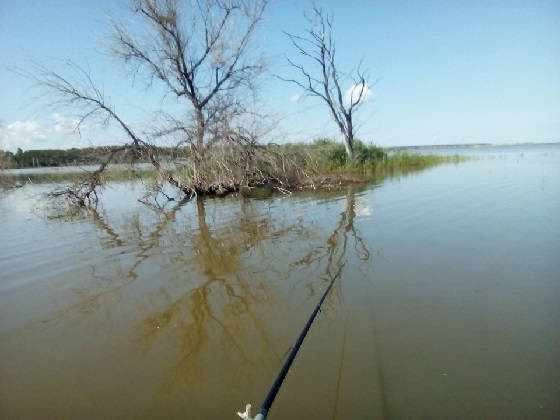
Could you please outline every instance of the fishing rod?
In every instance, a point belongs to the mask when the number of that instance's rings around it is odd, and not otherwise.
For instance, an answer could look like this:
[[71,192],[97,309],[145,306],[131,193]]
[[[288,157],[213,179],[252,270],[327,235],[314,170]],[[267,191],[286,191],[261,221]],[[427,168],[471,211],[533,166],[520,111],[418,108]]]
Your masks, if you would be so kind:
[[246,404],[246,409],[244,413],[238,412],[238,416],[245,420],[265,420],[272,404],[303,342],[309,330],[327,295],[331,289],[335,281],[340,275],[343,267],[345,263],[342,263],[333,277],[300,334],[294,346],[288,356],[261,406],[259,413],[253,418],[251,416],[251,404]]

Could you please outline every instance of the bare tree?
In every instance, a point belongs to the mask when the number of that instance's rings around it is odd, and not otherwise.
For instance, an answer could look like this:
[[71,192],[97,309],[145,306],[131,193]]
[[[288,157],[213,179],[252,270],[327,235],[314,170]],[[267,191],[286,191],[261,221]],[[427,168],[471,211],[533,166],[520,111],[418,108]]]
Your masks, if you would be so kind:
[[[67,61],[67,70],[73,73],[74,78],[50,70],[41,66],[31,70],[15,70],[20,74],[33,80],[59,98],[54,104],[67,106],[79,112],[77,131],[90,118],[101,118],[105,123],[114,122],[130,140],[121,149],[133,150],[135,155],[142,155],[152,163],[163,179],[191,196],[215,188],[205,176],[204,160],[208,150],[221,141],[236,143],[243,135],[236,131],[240,121],[249,109],[247,103],[258,75],[263,71],[263,63],[248,48],[250,40],[269,0],[140,0],[132,0],[130,4],[133,16],[139,20],[138,25],[111,22],[110,52],[130,66],[134,73],[147,77],[149,87],[154,81],[162,84],[167,95],[173,95],[184,108],[186,118],[177,118],[165,113],[164,125],[146,135],[129,125],[106,99],[103,90],[96,86],[90,73],[71,61]],[[160,161],[154,139],[168,136],[180,137],[178,143],[191,146],[193,182],[184,182],[174,176]],[[67,190],[58,191],[55,195],[65,195],[81,206],[93,201],[97,201],[95,189],[102,183],[101,174],[119,149],[108,154],[98,169],[89,178]]]
[[[354,157],[354,141],[355,127],[353,121],[354,112],[363,104],[369,92],[369,88],[366,79],[366,73],[361,70],[359,66],[349,74],[342,74],[338,69],[336,63],[336,49],[333,37],[333,17],[314,4],[311,16],[305,15],[309,25],[304,36],[300,36],[285,32],[301,58],[307,61],[306,65],[298,63],[287,57],[290,65],[300,73],[299,79],[293,79],[280,77],[281,79],[295,84],[304,90],[304,95],[317,97],[323,100],[328,107],[332,118],[341,132],[348,159],[352,161]],[[342,81],[352,81],[351,90],[344,95],[341,87]]]
[[[263,65],[248,53],[249,41],[267,5],[267,0],[192,0],[182,7],[177,0],[137,0],[132,3],[133,11],[144,24],[142,33],[135,33],[126,25],[113,23],[112,52],[131,66],[134,71],[144,73],[151,80],[162,82],[169,93],[184,101],[193,113],[190,121],[176,120],[170,116],[168,125],[159,131],[157,135],[166,135],[178,132],[182,134],[184,143],[189,144],[194,155],[195,184],[198,189],[204,189],[203,166],[206,149],[221,139],[230,126],[232,118],[246,112],[242,97],[251,89],[256,78],[263,70]],[[183,9],[188,6],[188,13]]]

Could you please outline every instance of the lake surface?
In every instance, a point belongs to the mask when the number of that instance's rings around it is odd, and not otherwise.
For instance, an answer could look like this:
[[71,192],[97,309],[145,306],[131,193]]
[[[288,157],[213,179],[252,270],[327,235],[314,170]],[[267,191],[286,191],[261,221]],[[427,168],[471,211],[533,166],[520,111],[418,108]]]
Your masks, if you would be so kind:
[[256,412],[303,326],[339,264],[346,263],[303,345],[270,412],[270,419],[560,418],[560,146],[477,149],[476,160],[378,180],[370,185],[257,200],[234,196],[166,205],[165,212],[152,209],[135,200],[144,193],[141,183],[112,183],[104,190],[98,210],[68,217],[53,213],[39,195],[56,185],[30,185],[0,193],[0,417],[10,419],[65,418],[98,419],[207,418],[232,419],[250,402]]

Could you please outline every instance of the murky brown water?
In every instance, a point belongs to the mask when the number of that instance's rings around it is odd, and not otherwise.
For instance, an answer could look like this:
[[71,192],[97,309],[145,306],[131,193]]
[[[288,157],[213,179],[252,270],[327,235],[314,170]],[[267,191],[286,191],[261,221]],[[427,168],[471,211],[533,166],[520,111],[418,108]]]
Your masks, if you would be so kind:
[[345,261],[343,271],[312,328],[270,412],[270,419],[427,418],[559,418],[560,410],[560,147],[492,151],[491,156],[458,165],[447,165],[403,177],[386,179],[366,187],[258,200],[235,197],[171,204],[161,213],[136,202],[142,186],[128,183],[112,184],[104,193],[102,209],[71,218],[51,218],[36,194],[53,186],[30,185],[0,195],[0,418],[62,418],[235,418],[248,401],[258,408],[301,329],[328,282],[329,276]]

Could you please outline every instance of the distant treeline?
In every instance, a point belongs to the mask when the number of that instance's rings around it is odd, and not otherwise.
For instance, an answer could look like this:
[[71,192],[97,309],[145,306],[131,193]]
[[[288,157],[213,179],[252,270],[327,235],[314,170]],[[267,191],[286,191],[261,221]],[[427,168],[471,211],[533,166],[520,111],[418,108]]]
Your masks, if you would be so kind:
[[[15,154],[8,151],[0,151],[0,169],[40,167],[52,167],[95,164],[120,146],[107,146],[105,147],[73,148],[65,150],[57,149],[31,150],[24,151],[18,148]],[[117,153],[113,158],[112,163],[119,163],[142,162],[148,161],[142,156],[130,150]],[[179,148],[158,148],[158,152],[163,156],[171,158],[182,158],[187,156],[189,150],[185,147]]]

